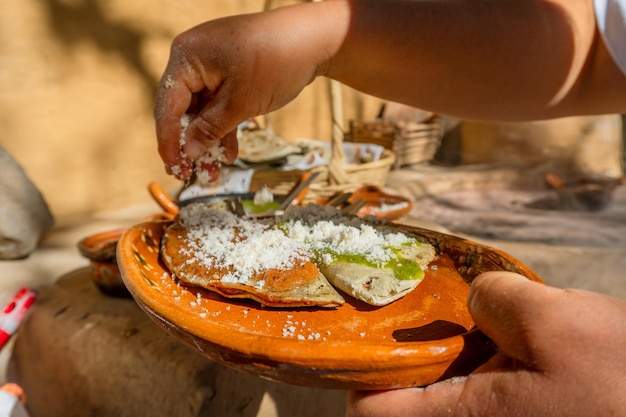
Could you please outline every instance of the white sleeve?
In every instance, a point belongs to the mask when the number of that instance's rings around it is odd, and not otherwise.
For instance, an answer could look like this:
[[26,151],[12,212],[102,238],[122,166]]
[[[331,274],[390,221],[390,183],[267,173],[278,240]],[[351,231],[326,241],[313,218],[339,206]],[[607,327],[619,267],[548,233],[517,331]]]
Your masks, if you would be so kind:
[[626,76],[626,0],[593,0],[595,10],[597,25],[607,47],[614,60],[621,70]]

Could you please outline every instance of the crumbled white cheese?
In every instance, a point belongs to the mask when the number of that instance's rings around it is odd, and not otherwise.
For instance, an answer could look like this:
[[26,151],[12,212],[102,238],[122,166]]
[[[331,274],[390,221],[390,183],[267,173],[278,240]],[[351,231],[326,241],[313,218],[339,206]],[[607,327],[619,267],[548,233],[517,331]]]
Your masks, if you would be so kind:
[[[183,150],[186,143],[186,139],[185,138],[187,130],[192,119],[192,116],[188,114],[183,114],[180,119],[180,123],[181,129],[179,137],[179,147],[181,151],[181,155],[184,159],[186,155]],[[177,169],[180,170],[180,167],[176,166]],[[172,172],[175,174],[177,172]],[[174,167],[171,168],[174,169]]]
[[257,191],[254,195],[254,196],[253,200],[255,205],[260,206],[270,203],[274,201],[274,197],[272,192],[266,187],[268,186],[264,186],[262,189]]
[[315,209],[292,207],[285,215],[286,223],[282,227],[290,238],[306,245],[309,250],[321,254],[321,261],[328,265],[334,260],[329,251],[335,254],[353,254],[363,256],[368,261],[376,265],[381,265],[395,257],[393,249],[406,244],[414,243],[415,239],[400,233],[385,233],[358,219],[354,219],[342,216],[334,209],[320,209],[314,205]]
[[211,144],[207,150],[203,155],[196,159],[194,164],[195,168],[196,178],[200,185],[208,185],[212,180],[206,168],[216,163],[219,167],[226,160],[224,152],[224,149],[219,141],[216,141],[211,143]]
[[[287,237],[280,230],[270,229],[261,223],[238,217],[228,211],[208,210],[201,204],[193,204],[185,207],[180,214],[181,221],[188,229],[189,253],[184,253],[188,258],[190,263],[201,263],[208,267],[216,267],[230,271],[221,278],[223,282],[248,284],[251,276],[271,269],[288,269],[294,265],[296,261],[308,259],[302,244]],[[205,251],[206,246],[211,248],[210,254]],[[260,282],[255,284],[260,286],[264,283]]]
[[247,218],[241,218],[230,212],[209,208],[202,203],[186,205],[180,212],[180,220],[188,230],[188,249],[182,250],[189,264],[201,264],[209,268],[218,268],[226,272],[220,280],[225,283],[247,284],[262,288],[264,283],[259,281],[253,283],[250,278],[271,269],[290,269],[299,261],[308,261],[313,254],[322,254],[319,260],[331,265],[334,254],[363,256],[367,261],[381,266],[398,255],[393,252],[403,245],[415,243],[415,239],[400,233],[385,233],[358,219],[343,216],[339,211],[318,206],[313,209],[293,207],[277,220],[278,228]]

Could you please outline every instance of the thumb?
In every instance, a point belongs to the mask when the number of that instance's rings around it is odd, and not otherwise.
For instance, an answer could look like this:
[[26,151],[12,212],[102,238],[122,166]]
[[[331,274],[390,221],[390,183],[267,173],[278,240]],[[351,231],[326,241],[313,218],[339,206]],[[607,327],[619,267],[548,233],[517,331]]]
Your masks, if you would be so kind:
[[354,391],[349,393],[346,415],[348,417],[405,417],[414,416],[447,417],[451,416],[460,399],[465,388],[467,379],[460,378],[454,381],[450,380],[443,381],[424,388],[413,388],[385,391]]
[[219,141],[225,142],[225,138],[232,136],[236,138],[236,134],[239,124],[248,118],[256,116],[247,112],[246,107],[243,102],[236,104],[227,82],[225,82],[217,91],[216,93],[207,97],[199,104],[200,110],[190,123],[186,133],[184,150],[190,158],[196,159],[206,152]]
[[542,339],[542,323],[536,319],[538,314],[545,306],[550,305],[555,289],[529,280],[522,276],[514,273],[500,271],[484,273],[474,279],[468,297],[468,307],[477,327],[496,343],[503,354],[522,363],[531,369],[540,365],[536,354]]

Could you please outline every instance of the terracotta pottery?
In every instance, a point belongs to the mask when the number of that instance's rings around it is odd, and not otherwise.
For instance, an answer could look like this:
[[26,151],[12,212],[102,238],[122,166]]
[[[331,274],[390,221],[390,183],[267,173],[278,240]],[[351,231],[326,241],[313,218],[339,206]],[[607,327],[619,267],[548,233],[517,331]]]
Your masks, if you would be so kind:
[[116,230],[107,231],[89,236],[79,241],[77,246],[81,254],[85,257],[90,260],[90,266],[92,278],[97,287],[103,292],[108,295],[123,296],[130,296],[120,274],[116,259],[116,249],[119,239],[126,229],[114,229]]
[[346,296],[346,305],[336,309],[278,309],[264,308],[252,301],[227,299],[209,291],[184,285],[172,278],[160,259],[160,242],[166,222],[146,222],[128,229],[120,239],[117,249],[118,261],[125,284],[141,308],[167,332],[207,357],[226,365],[271,380],[305,386],[340,389],[388,389],[426,385],[448,377],[466,375],[490,357],[496,351],[493,343],[475,328],[466,306],[466,298],[471,281],[480,273],[492,270],[503,270],[517,272],[534,281],[542,282],[538,276],[514,258],[500,251],[477,243],[427,230],[400,225],[389,226],[434,244],[440,254],[427,270],[425,279],[412,293],[385,307],[373,307]]
[[394,195],[386,193],[376,186],[372,185],[366,185],[356,190],[348,200],[350,203],[361,199],[365,201],[365,205],[359,210],[357,214],[362,217],[368,215],[372,215],[379,219],[396,220],[407,214],[411,209],[413,205],[409,199],[398,195]]
[[[114,296],[131,297],[121,277],[117,263],[116,252],[117,245],[120,238],[126,229],[120,228],[94,234],[84,238],[78,242],[77,246],[81,254],[90,261],[91,274],[94,282],[99,289],[105,294]],[[152,182],[148,188],[151,195],[164,211],[147,216],[144,221],[156,222],[173,220],[178,213],[178,207],[161,187],[158,183]]]

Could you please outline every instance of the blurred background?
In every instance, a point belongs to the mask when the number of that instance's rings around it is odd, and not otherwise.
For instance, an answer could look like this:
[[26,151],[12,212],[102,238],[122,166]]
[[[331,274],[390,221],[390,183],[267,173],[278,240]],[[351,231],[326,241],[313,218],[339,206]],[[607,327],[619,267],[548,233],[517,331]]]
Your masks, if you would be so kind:
[[[0,10],[0,144],[20,163],[43,194],[57,222],[98,211],[107,211],[148,201],[147,184],[154,179],[169,190],[180,184],[165,173],[157,152],[152,111],[156,86],[167,61],[171,42],[176,34],[204,21],[226,15],[260,11],[265,6],[265,0],[138,0],[130,2],[121,0],[22,0],[18,2],[1,2]],[[610,115],[596,118],[575,118],[546,123],[497,125],[462,123],[443,142],[437,158],[447,165],[492,163],[525,167],[555,158],[574,160],[580,171],[593,165],[593,175],[620,177],[622,169],[622,126],[620,116]],[[318,79],[292,103],[271,117],[272,129],[289,140],[301,137],[328,140],[331,134],[328,84]],[[380,110],[381,101],[344,88],[345,119],[374,119]],[[274,7],[295,2],[275,0]]]
[[[69,217],[140,203],[150,198],[145,187],[153,179],[169,189],[178,186],[178,182],[166,175],[157,152],[152,111],[156,86],[167,61],[171,42],[176,34],[203,21],[231,14],[261,11],[264,5],[263,0],[141,0],[129,2],[124,0],[22,0],[18,2],[0,2],[0,143],[22,166],[44,195],[57,222]],[[323,139],[330,136],[327,84],[322,82],[311,86],[291,105],[272,119],[273,127],[286,137],[313,137]],[[361,113],[363,104],[349,107]]]

